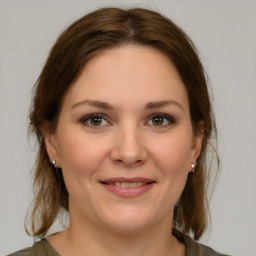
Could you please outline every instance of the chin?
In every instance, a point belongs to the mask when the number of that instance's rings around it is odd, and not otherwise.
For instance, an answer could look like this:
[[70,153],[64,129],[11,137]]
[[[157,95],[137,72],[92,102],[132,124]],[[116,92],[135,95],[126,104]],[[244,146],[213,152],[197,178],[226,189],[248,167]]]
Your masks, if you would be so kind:
[[141,232],[148,229],[150,225],[147,223],[138,222],[134,221],[125,221],[127,222],[123,222],[107,223],[109,224],[108,226],[112,233],[115,233],[121,235],[127,235],[131,234],[133,235],[136,233]]
[[104,218],[103,220],[103,215],[101,215],[101,221],[113,232],[121,234],[128,234],[141,231],[146,230],[152,226],[153,226],[156,221],[154,217],[154,214],[148,212],[142,210],[138,211],[130,210],[126,209],[126,210],[115,212],[111,211],[111,215],[106,216],[105,220]]

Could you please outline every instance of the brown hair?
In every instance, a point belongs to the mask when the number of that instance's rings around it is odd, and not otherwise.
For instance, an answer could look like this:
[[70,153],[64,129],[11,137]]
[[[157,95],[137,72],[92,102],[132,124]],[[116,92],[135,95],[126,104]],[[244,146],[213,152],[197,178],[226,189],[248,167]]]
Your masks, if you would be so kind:
[[174,227],[178,228],[183,234],[192,234],[196,240],[202,235],[206,228],[208,211],[207,187],[209,163],[207,163],[206,154],[211,134],[217,135],[209,97],[205,73],[194,45],[185,33],[171,21],[158,13],[140,8],[125,10],[117,8],[104,8],[86,15],[74,23],[62,33],[53,47],[35,86],[35,91],[30,114],[30,129],[36,134],[39,144],[39,149],[35,168],[34,181],[34,191],[35,195],[31,215],[31,229],[33,236],[44,236],[52,225],[58,214],[63,209],[68,210],[68,193],[60,169],[56,172],[49,160],[42,131],[42,127],[45,123],[49,123],[51,131],[55,130],[64,95],[76,80],[87,61],[101,50],[127,44],[133,44],[150,46],[158,49],[168,56],[176,68],[186,88],[188,94],[192,124],[195,132],[198,132],[198,122],[204,120],[204,134],[201,153],[197,161],[195,172],[189,175],[185,188],[180,198],[179,204],[174,213]]

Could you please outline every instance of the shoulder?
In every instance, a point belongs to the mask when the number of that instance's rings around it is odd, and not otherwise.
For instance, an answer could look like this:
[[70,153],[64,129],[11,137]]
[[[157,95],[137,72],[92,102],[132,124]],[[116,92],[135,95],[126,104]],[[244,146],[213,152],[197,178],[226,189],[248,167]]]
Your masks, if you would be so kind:
[[31,251],[32,247],[27,247],[29,248],[26,248],[17,252],[11,253],[13,254],[9,254],[6,256],[30,256],[31,255]]
[[27,248],[26,248],[22,250],[16,252],[8,255],[6,256],[30,256],[31,255],[30,251],[31,253],[31,247]]
[[11,254],[6,256],[59,256],[59,255],[51,246],[46,239],[44,239],[40,241],[34,243],[32,247],[29,247]]
[[186,236],[184,237],[184,241],[186,248],[186,256],[227,256],[229,255],[219,253],[214,250],[211,248],[200,243],[198,243],[191,239],[190,237]]

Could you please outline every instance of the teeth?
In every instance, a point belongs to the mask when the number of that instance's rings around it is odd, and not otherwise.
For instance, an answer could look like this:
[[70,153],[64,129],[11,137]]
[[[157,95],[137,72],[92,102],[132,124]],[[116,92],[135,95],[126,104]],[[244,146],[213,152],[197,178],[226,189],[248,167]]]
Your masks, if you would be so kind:
[[146,183],[142,182],[126,183],[124,182],[119,183],[121,182],[116,182],[114,183],[109,183],[109,185],[114,185],[118,187],[127,188],[139,187],[142,186],[146,185]]

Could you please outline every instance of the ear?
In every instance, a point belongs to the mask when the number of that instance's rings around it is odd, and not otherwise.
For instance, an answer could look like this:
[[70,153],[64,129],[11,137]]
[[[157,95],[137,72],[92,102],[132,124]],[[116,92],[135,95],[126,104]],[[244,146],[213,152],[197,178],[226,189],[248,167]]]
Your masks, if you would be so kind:
[[203,138],[204,134],[204,129],[205,125],[204,121],[199,121],[197,125],[197,130],[195,135],[194,135],[192,147],[191,154],[191,161],[192,163],[196,163],[196,161],[199,156],[201,151]]
[[56,163],[55,166],[56,168],[60,168],[60,162],[58,154],[58,150],[57,146],[56,135],[54,131],[53,133],[49,127],[49,124],[44,124],[42,128],[44,139],[48,156],[49,157],[49,161],[52,162],[54,159]]

